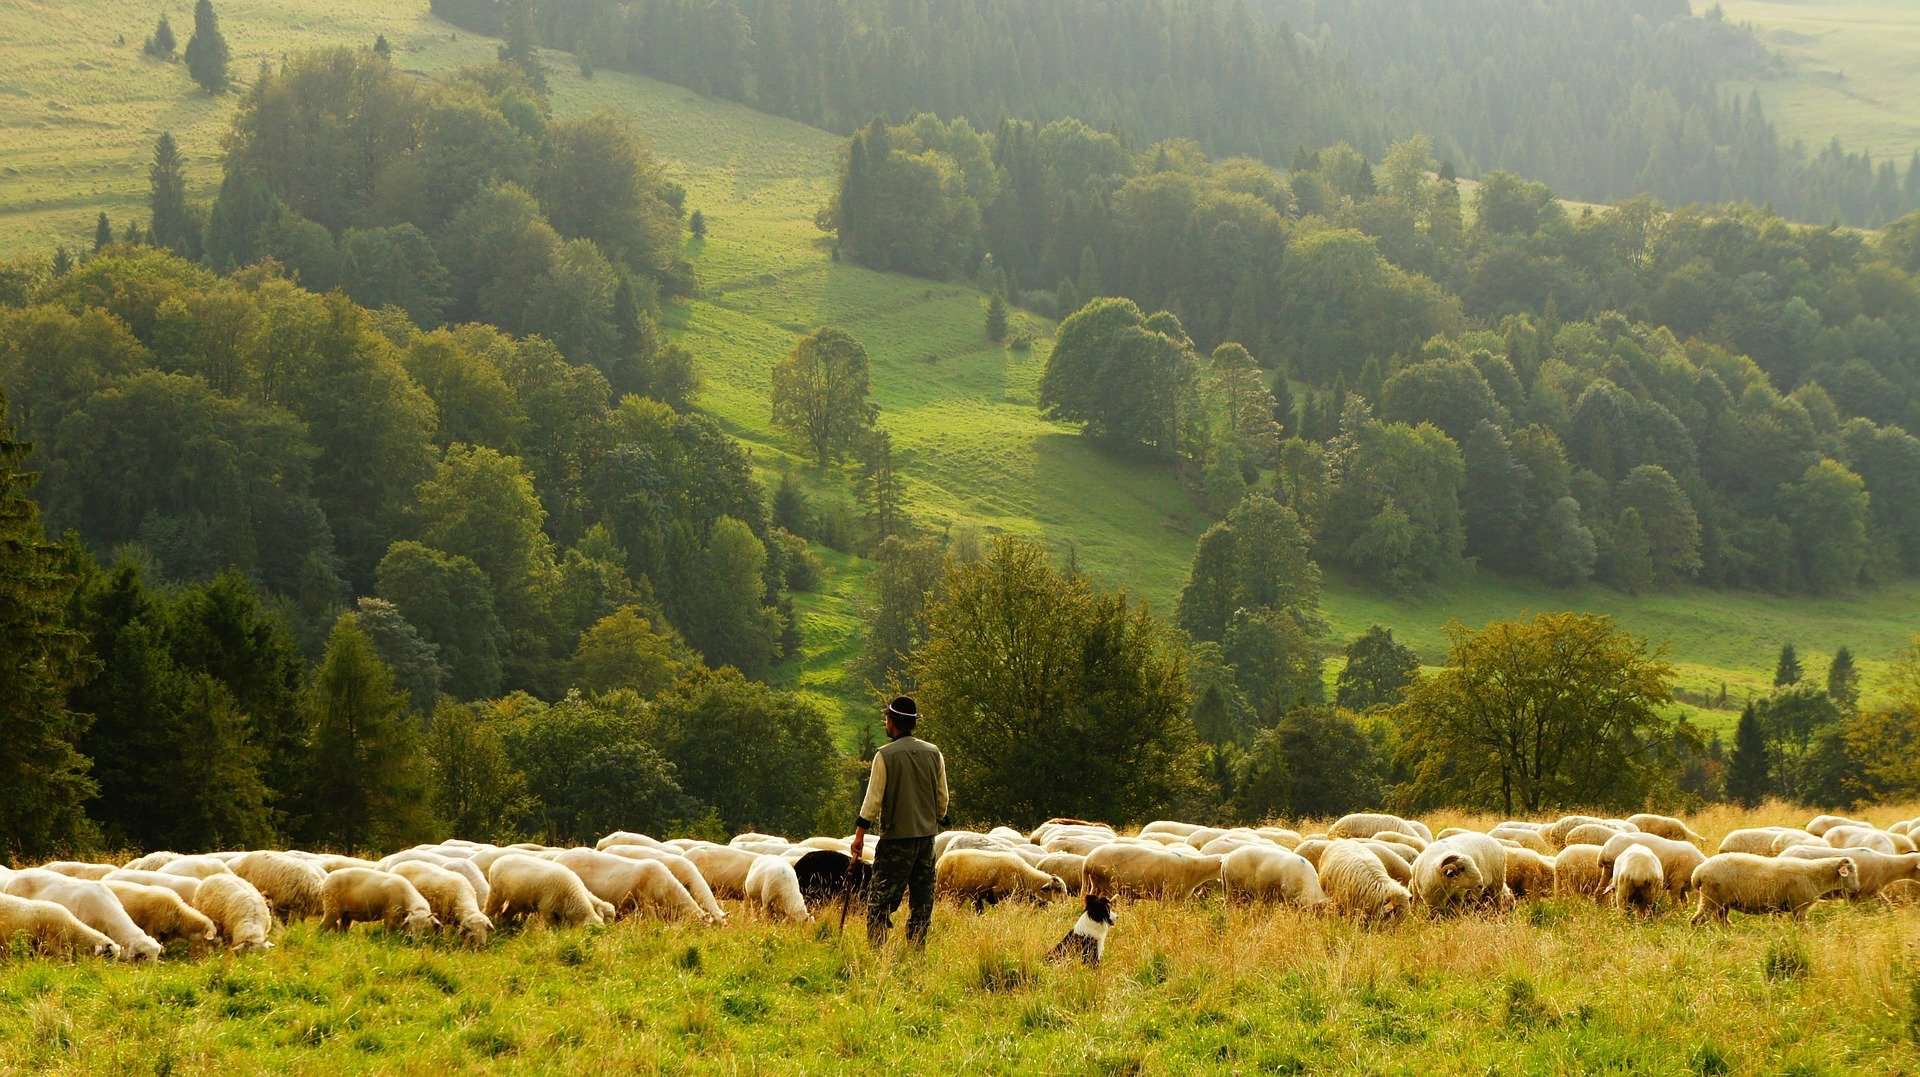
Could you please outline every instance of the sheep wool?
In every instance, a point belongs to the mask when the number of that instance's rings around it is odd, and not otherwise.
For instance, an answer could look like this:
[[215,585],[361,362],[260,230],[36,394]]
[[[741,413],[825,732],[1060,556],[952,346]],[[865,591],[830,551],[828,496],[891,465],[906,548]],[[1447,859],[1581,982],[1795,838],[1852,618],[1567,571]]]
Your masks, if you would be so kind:
[[1011,897],[1042,899],[1053,894],[1067,895],[1065,880],[1034,867],[1022,858],[1010,852],[975,849],[951,850],[936,862],[935,873],[936,893],[974,900],[977,907]]
[[1280,903],[1312,908],[1326,904],[1329,900],[1321,885],[1314,866],[1296,853],[1276,846],[1249,845],[1229,852],[1222,861],[1222,876],[1225,892],[1230,899]]
[[1649,849],[1661,861],[1666,887],[1677,898],[1683,897],[1691,890],[1693,871],[1708,858],[1699,848],[1687,841],[1672,840],[1646,833],[1624,833],[1613,836],[1602,848],[1598,863],[1603,877],[1611,877],[1616,861],[1627,849],[1637,847]]
[[0,940],[23,936],[41,953],[72,957],[83,953],[114,960],[122,956],[119,945],[102,933],[83,923],[68,908],[53,902],[22,898],[0,893]]
[[228,874],[205,879],[191,903],[217,926],[231,951],[239,953],[272,949],[268,934],[273,922],[269,906],[256,887],[236,875]]
[[1415,859],[1412,868],[1412,891],[1428,908],[1443,909],[1458,905],[1478,905],[1496,902],[1506,895],[1506,848],[1495,839],[1483,834],[1459,834],[1433,843]]
[[1851,894],[1859,889],[1858,865],[1848,857],[1812,860],[1767,858],[1745,853],[1722,853],[1709,858],[1694,872],[1693,883],[1698,893],[1698,904],[1692,922],[1698,924],[1712,918],[1725,922],[1729,909],[1753,913],[1788,912],[1800,920],[1814,903],[1832,894]]
[[50,902],[65,907],[79,921],[110,939],[118,946],[122,960],[158,960],[163,948],[133,921],[106,883],[73,878],[45,870],[29,870],[14,873],[5,883],[5,892],[15,897]]
[[187,904],[178,893],[170,889],[117,880],[108,880],[103,883],[110,889],[127,914],[141,930],[162,944],[176,940],[186,941],[196,952],[203,946],[217,945],[219,938],[218,930],[210,919]]
[[614,907],[616,916],[629,912],[644,912],[666,919],[680,919],[705,922],[709,917],[663,862],[647,859],[634,859],[583,848],[566,850],[553,861],[575,872],[593,895]]
[[406,879],[427,902],[434,916],[442,925],[454,926],[475,945],[485,945],[494,925],[481,911],[473,888],[466,877],[452,870],[425,861],[413,860],[394,865],[393,873]]
[[1554,860],[1555,894],[1599,897],[1607,881],[1598,863],[1603,846],[1592,844],[1567,845]]
[[813,920],[800,889],[797,873],[791,863],[777,856],[762,856],[751,866],[744,883],[745,901],[748,907],[775,919],[806,923]]
[[1612,881],[1609,886],[1616,908],[1623,912],[1637,912],[1644,915],[1654,911],[1666,882],[1660,857],[1651,849],[1643,845],[1630,845],[1614,861]]
[[228,865],[231,871],[254,885],[268,901],[270,907],[290,919],[317,916],[323,912],[323,891],[329,876],[317,864],[275,851],[253,851],[240,856]]
[[1367,921],[1390,920],[1404,915],[1412,900],[1409,890],[1392,879],[1372,851],[1356,841],[1332,842],[1321,854],[1318,875],[1321,887],[1335,908],[1343,914]]
[[595,898],[576,873],[561,865],[519,853],[509,853],[494,860],[487,872],[491,892],[485,913],[496,926],[511,918],[540,917],[550,925],[600,925],[610,918],[610,912],[602,912],[608,904]]

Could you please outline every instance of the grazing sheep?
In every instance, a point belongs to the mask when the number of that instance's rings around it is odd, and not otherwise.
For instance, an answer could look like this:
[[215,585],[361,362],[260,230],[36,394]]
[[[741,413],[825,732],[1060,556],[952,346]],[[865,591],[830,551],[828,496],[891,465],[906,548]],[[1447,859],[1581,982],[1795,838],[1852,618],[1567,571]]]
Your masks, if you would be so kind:
[[1598,898],[1606,884],[1606,878],[1599,865],[1599,860],[1603,847],[1595,844],[1567,845],[1554,859],[1555,893],[1562,895],[1575,895]]
[[864,858],[856,863],[847,852],[824,849],[813,849],[792,861],[804,899],[813,907],[839,897],[851,887],[852,897],[863,900],[872,875],[871,863]]
[[1577,825],[1568,832],[1566,845],[1583,844],[1603,845],[1615,835],[1630,832],[1605,822],[1595,822]]
[[1184,844],[1196,850],[1200,849],[1210,842],[1234,832],[1231,828],[1203,827],[1192,832],[1185,837]]
[[1303,835],[1296,831],[1290,829],[1277,827],[1260,827],[1255,829],[1256,833],[1270,841],[1292,850],[1303,841]]
[[24,936],[42,953],[73,957],[83,952],[99,957],[118,959],[123,955],[120,946],[107,936],[82,922],[67,908],[54,902],[21,898],[0,893],[0,946],[17,936]]
[[1516,899],[1532,899],[1543,898],[1552,894],[1556,885],[1556,866],[1553,858],[1529,848],[1508,848],[1506,856],[1506,885]]
[[40,869],[75,878],[92,881],[99,881],[118,869],[116,865],[73,861],[57,861],[39,865]]
[[1067,853],[1050,853],[1031,865],[1038,870],[1061,879],[1066,886],[1069,894],[1082,893],[1084,886],[1085,857],[1077,854]]
[[1120,893],[1177,899],[1193,897],[1202,890],[1220,884],[1221,856],[1195,853],[1185,855],[1154,846],[1113,844],[1101,847],[1087,854],[1083,867],[1083,892],[1110,898]]
[[1661,838],[1656,835],[1640,833],[1617,834],[1605,844],[1599,857],[1599,867],[1603,875],[1610,878],[1617,860],[1629,847],[1646,847],[1661,860],[1666,885],[1676,899],[1684,897],[1691,887],[1694,870],[1707,859],[1704,853],[1690,842]]
[[485,946],[492,930],[492,923],[481,911],[474,889],[466,877],[450,869],[424,861],[405,861],[395,865],[392,873],[407,880],[427,902],[436,920],[443,925],[454,925],[477,946]]
[[1912,853],[1920,850],[1920,846],[1909,835],[1887,833],[1895,847],[1896,853]]
[[1787,828],[1774,836],[1768,851],[1772,855],[1776,856],[1787,849],[1802,845],[1824,845],[1823,839],[1802,830]]
[[1228,852],[1222,862],[1222,880],[1228,898],[1265,902],[1277,902],[1314,908],[1328,902],[1314,866],[1294,852],[1275,846],[1251,845]]
[[719,905],[706,879],[695,863],[675,850],[625,845],[618,845],[607,848],[606,853],[634,860],[651,860],[663,864],[678,882],[685,888],[702,911],[702,919],[713,924],[724,923],[727,917],[725,910]]
[[119,881],[166,888],[172,890],[191,905],[201,886],[201,880],[183,876],[168,875],[155,871],[131,870],[122,868],[115,871],[104,877],[101,881]]
[[1236,831],[1221,835],[1207,842],[1197,850],[1206,855],[1224,855],[1242,847],[1273,847],[1274,843],[1250,831],[1243,832]]
[[1412,893],[1431,909],[1444,909],[1457,905],[1472,906],[1499,902],[1506,894],[1506,848],[1485,834],[1460,834],[1431,843],[1415,860],[1412,866]]
[[325,872],[331,873],[342,870],[357,869],[379,870],[379,863],[362,858],[337,854],[321,854],[315,858]]
[[230,873],[227,863],[215,857],[202,855],[180,857],[170,860],[158,869],[161,873],[201,879],[204,880],[215,875]]
[[1431,832],[1424,824],[1393,815],[1378,813],[1354,813],[1342,817],[1327,831],[1330,838],[1362,838],[1375,836],[1383,831],[1393,831],[1414,836],[1429,842],[1434,840]]
[[169,851],[155,851],[130,861],[121,867],[125,870],[148,871],[157,871],[172,860],[181,859],[181,854]]
[[612,917],[611,906],[595,897],[577,874],[562,865],[520,853],[509,853],[494,860],[487,871],[491,893],[484,913],[496,925],[537,914],[551,925],[601,925]]
[[740,847],[750,844],[757,844],[770,843],[782,845],[790,844],[785,837],[749,831],[735,836],[729,840],[728,844],[735,847]]
[[595,849],[603,851],[613,845],[635,845],[659,848],[663,844],[648,835],[620,830],[611,833],[601,838],[596,844]]
[[630,858],[577,847],[557,855],[553,861],[575,872],[594,895],[613,906],[617,917],[629,912],[648,911],[664,919],[684,918],[705,923],[709,917],[664,863],[655,860]]
[[[1716,853],[1740,852],[1762,855],[1772,855],[1774,841],[1781,833],[1793,829],[1774,826],[1735,829],[1724,836],[1716,849]],[[1795,833],[1805,833],[1796,829]]]
[[1834,894],[1852,894],[1859,886],[1857,862],[1847,857],[1814,860],[1776,859],[1743,853],[1721,853],[1710,858],[1694,872],[1693,883],[1700,897],[1692,922],[1697,925],[1713,918],[1725,922],[1730,908],[1752,913],[1789,912],[1797,919],[1804,919],[1807,909],[1822,898]]
[[1824,814],[1815,817],[1808,822],[1804,829],[1815,837],[1823,837],[1831,829],[1838,826],[1853,826],[1874,829],[1871,823],[1846,817]]
[[1513,842],[1516,846],[1528,849],[1547,857],[1553,856],[1557,850],[1538,829],[1521,827],[1510,823],[1502,823],[1487,832],[1494,838]]
[[1566,815],[1541,829],[1541,834],[1557,849],[1563,849],[1575,843],[1569,837],[1574,828],[1582,825],[1605,822],[1601,818],[1588,815]]
[[1068,830],[1083,832],[1104,832],[1108,837],[1118,836],[1112,827],[1107,824],[1063,817],[1056,817],[1042,824],[1028,835],[1028,840],[1036,844],[1044,844],[1047,837],[1057,832]]
[[1822,836],[1826,844],[1832,848],[1868,848],[1891,855],[1899,851],[1891,835],[1871,827],[1848,825],[1837,825],[1827,829]]
[[389,932],[403,929],[413,938],[439,925],[428,902],[405,877],[376,869],[349,868],[327,874],[322,893],[322,929],[345,931],[355,922],[381,922]]
[[777,856],[763,856],[752,865],[745,880],[745,901],[748,908],[761,911],[772,918],[804,923],[813,920],[800,889],[797,875],[792,864]]
[[[735,844],[733,847],[765,855],[779,856],[794,848],[793,844],[784,840],[765,842],[752,842]],[[632,846],[616,846],[609,848],[636,848]]]
[[1638,912],[1644,915],[1652,914],[1666,883],[1661,858],[1654,850],[1643,845],[1630,845],[1614,861],[1611,880],[1603,894],[1612,893],[1616,908],[1623,912]]
[[119,948],[119,957],[124,960],[158,960],[163,952],[161,945],[138,927],[108,885],[98,881],[78,879],[45,870],[27,870],[13,873],[5,882],[5,893],[18,898],[50,902],[65,907],[82,923],[111,939]]
[[1349,839],[1359,841],[1373,852],[1393,879],[1405,886],[1411,886],[1412,878],[1412,862],[1418,855],[1404,855],[1402,851],[1405,847],[1374,839]]
[[1415,836],[1397,831],[1378,831],[1372,839],[1401,846],[1408,850],[1411,855],[1416,855],[1427,847],[1428,842]]
[[1920,880],[1910,879],[1899,879],[1885,885],[1879,890],[1878,897],[1887,905],[1898,908],[1910,907],[1920,903]]
[[429,850],[411,850],[382,859],[382,870],[392,870],[401,864],[412,862],[420,862],[447,869],[465,878],[474,892],[476,902],[483,907],[490,893],[484,872],[469,858],[449,856]]
[[950,851],[965,849],[1004,849],[1008,843],[991,835],[973,831],[949,830],[935,836],[934,845],[934,855],[936,860]]
[[1063,828],[1048,835],[1040,844],[1047,852],[1068,852],[1085,856],[1102,847],[1118,843],[1117,837],[1110,832],[1067,829]]
[[1673,840],[1686,841],[1703,846],[1705,838],[1687,826],[1685,822],[1675,817],[1648,813],[1639,813],[1628,817],[1626,821],[1634,825],[1638,831]]
[[196,954],[203,946],[217,945],[219,938],[218,930],[210,919],[190,906],[175,891],[162,887],[108,879],[103,884],[110,889],[128,916],[140,929],[163,945],[176,939],[184,940]]
[[329,877],[317,864],[279,852],[262,850],[247,853],[228,864],[231,871],[254,885],[267,900],[270,906],[289,920],[321,915],[323,908],[323,890]]
[[1332,845],[1332,841],[1325,838],[1308,838],[1295,847],[1293,851],[1315,865],[1317,871],[1320,860],[1326,849]]
[[1865,848],[1830,848],[1819,846],[1799,846],[1782,852],[1781,859],[1826,859],[1848,857],[1855,861],[1858,873],[1859,886],[1854,898],[1861,899],[1875,896],[1892,883],[1904,880],[1920,880],[1920,854],[1888,854],[1881,850]]
[[1317,875],[1321,886],[1334,908],[1345,915],[1358,917],[1364,921],[1391,920],[1404,915],[1412,901],[1409,890],[1391,878],[1371,850],[1357,842],[1344,840],[1332,843],[1322,854]]
[[1064,880],[1035,868],[1023,859],[1010,853],[975,849],[953,850],[937,861],[935,871],[935,893],[974,901],[976,910],[1010,897],[1027,897],[1043,900],[1053,893],[1064,897],[1068,892]]
[[762,857],[758,854],[727,846],[707,845],[686,849],[685,856],[696,868],[713,894],[731,899],[744,899],[746,879],[754,863]]
[[270,909],[263,895],[250,882],[230,873],[205,879],[191,903],[215,924],[232,952],[239,953],[269,950],[274,945],[266,938],[273,922]]
[[1196,831],[1203,829],[1200,825],[1168,820],[1156,820],[1141,828],[1139,834],[1143,836],[1159,833],[1163,833],[1175,835],[1183,839]]

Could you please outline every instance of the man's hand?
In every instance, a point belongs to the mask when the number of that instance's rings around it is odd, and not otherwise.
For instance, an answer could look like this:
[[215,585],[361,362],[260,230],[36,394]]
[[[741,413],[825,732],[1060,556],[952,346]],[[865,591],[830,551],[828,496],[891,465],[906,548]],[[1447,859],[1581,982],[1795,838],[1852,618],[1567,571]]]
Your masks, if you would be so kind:
[[857,828],[851,841],[850,852],[851,860],[858,861],[862,859],[866,831],[864,827]]

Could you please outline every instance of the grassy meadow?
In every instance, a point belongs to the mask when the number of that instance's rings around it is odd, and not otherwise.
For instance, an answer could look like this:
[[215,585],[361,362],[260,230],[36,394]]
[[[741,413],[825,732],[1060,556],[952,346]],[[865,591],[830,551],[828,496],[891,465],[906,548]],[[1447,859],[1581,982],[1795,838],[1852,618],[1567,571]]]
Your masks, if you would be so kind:
[[[1507,913],[1409,921],[1379,930],[1286,908],[1231,906],[1215,898],[1188,904],[1124,902],[1102,968],[1049,965],[1042,957],[1078,915],[1074,905],[1002,905],[982,914],[942,901],[927,951],[868,952],[857,913],[841,936],[829,911],[811,926],[756,922],[737,907],[721,929],[628,920],[603,929],[505,932],[482,952],[441,941],[418,944],[362,926],[343,939],[303,922],[279,932],[275,951],[247,957],[171,955],[157,967],[0,958],[0,1072],[574,1072],[1184,1073],[1188,1072],[1559,1073],[1565,1072],[1887,1074],[1913,1071],[1920,1028],[1920,910],[1871,902],[1821,904],[1805,922],[1735,914],[1729,927],[1692,928],[1682,907],[1638,923],[1580,897],[1526,902]],[[1804,821],[1808,813],[1775,805],[1753,814],[1721,809],[1689,821],[1713,843],[1735,825]],[[1431,825],[1490,825],[1492,818],[1434,817]],[[1881,824],[1920,811],[1911,805],[1873,813]]]
[[[994,345],[984,338],[984,296],[969,285],[906,278],[838,262],[811,218],[832,190],[839,139],[825,132],[647,79],[605,70],[583,79],[565,54],[546,55],[556,112],[565,117],[608,107],[629,115],[708,221],[708,237],[687,242],[702,294],[666,312],[666,328],[698,357],[703,384],[697,403],[748,446],[769,486],[790,473],[824,506],[850,503],[846,473],[819,473],[769,421],[768,372],[799,335],[818,325],[837,324],[861,339],[873,358],[873,396],[894,442],[910,515],[921,527],[1041,536],[1095,579],[1130,590],[1169,614],[1206,518],[1173,473],[1098,451],[1067,427],[1042,420],[1034,406],[1051,325],[1019,311],[1014,326],[1035,338],[1030,350]],[[218,181],[221,139],[238,95],[210,99],[191,84],[182,66],[145,58],[139,44],[165,9],[184,45],[192,5],[138,0],[8,0],[0,5],[0,235],[8,252],[90,244],[94,214],[143,217],[151,141],[167,128],[181,141],[196,197],[210,197]],[[1716,694],[1724,682],[1734,703],[1770,687],[1773,656],[1783,641],[1794,640],[1811,672],[1842,644],[1860,659],[1869,685],[1919,622],[1920,581],[1855,596],[1813,599],[1684,588],[1633,597],[1597,585],[1568,590],[1478,575],[1415,597],[1389,595],[1330,575],[1325,607],[1339,642],[1375,623],[1389,624],[1430,663],[1443,658],[1444,627],[1567,607],[1609,613],[1634,633],[1667,645],[1687,691]],[[225,0],[218,8],[243,83],[265,61],[302,48],[388,36],[399,66],[426,74],[491,59],[496,44],[430,18],[424,0]],[[819,593],[797,597],[805,647],[778,671],[778,680],[812,693],[839,715],[842,744],[854,744],[870,689],[846,670],[859,653],[867,562],[821,550],[828,576]],[[1737,711],[1716,709],[1695,716],[1712,728],[1730,728]],[[1831,5],[1772,5],[1816,12]]]
[[1791,68],[1785,77],[1731,87],[1742,94],[1756,88],[1769,115],[1784,133],[1817,150],[1836,136],[1848,150],[1867,149],[1877,161],[1891,157],[1903,167],[1920,143],[1920,6],[1908,0],[1719,0],[1729,21],[1754,24],[1764,44],[1787,59]]

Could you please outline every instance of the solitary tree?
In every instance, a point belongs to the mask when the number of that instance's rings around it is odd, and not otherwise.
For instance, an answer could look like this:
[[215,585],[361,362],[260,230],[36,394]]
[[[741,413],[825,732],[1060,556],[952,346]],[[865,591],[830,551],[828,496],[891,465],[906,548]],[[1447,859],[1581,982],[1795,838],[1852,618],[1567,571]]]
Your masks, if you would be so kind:
[[1827,678],[1827,690],[1830,697],[1845,710],[1852,711],[1858,707],[1860,694],[1860,675],[1849,648],[1842,646],[1835,653],[1830,663]]
[[107,214],[103,211],[97,216],[94,244],[94,250],[98,252],[113,242],[114,237],[111,223]]
[[1646,793],[1670,724],[1656,709],[1670,700],[1671,666],[1645,643],[1621,631],[1605,615],[1546,613],[1526,622],[1495,622],[1476,633],[1457,623],[1450,625],[1448,668],[1413,685],[1396,711],[1414,768],[1408,798],[1416,804],[1445,803],[1533,813],[1551,805],[1587,804],[1620,807],[1639,802]]
[[222,93],[228,85],[229,47],[219,28],[218,21],[210,0],[198,0],[195,8],[193,33],[188,42],[184,55],[191,78],[209,93]]
[[1336,702],[1340,707],[1361,711],[1372,706],[1397,702],[1406,686],[1412,683],[1418,675],[1420,662],[1412,650],[1394,639],[1391,629],[1375,624],[1354,640],[1345,650],[1346,664],[1336,679]]
[[386,37],[382,33],[377,35],[372,51],[383,60],[391,60],[391,46]]
[[869,401],[869,358],[864,348],[849,333],[827,326],[800,338],[786,359],[772,369],[772,417],[776,425],[803,437],[821,468],[857,447],[857,439],[873,422],[878,411]]
[[1783,645],[1778,658],[1773,682],[1776,688],[1796,684],[1801,680],[1803,673],[1794,644],[1789,641]]
[[194,223],[187,203],[183,159],[171,132],[163,132],[156,141],[153,158],[149,171],[151,220],[149,228],[152,243],[184,257],[192,256],[196,241]]
[[989,340],[997,343],[1006,340],[1008,328],[1008,311],[1006,302],[1002,294],[997,291],[990,298],[986,315],[986,333]]
[[29,497],[35,476],[23,468],[28,446],[11,438],[4,393],[0,391],[0,742],[7,746],[0,753],[0,856],[14,862],[36,859],[79,842],[88,826],[83,806],[97,788],[88,774],[89,762],[75,747],[88,725],[87,718],[68,709],[68,691],[90,671],[82,636],[67,625],[65,612],[75,583],[59,551],[44,540],[37,504]]
[[162,14],[159,19],[155,30],[145,43],[144,50],[147,54],[164,59],[172,59],[177,47],[176,39],[166,15]]
[[1768,794],[1770,769],[1765,731],[1753,705],[1749,703],[1744,709],[1736,727],[1735,742],[1729,765],[1726,786],[1728,796],[1748,808],[1756,806]]
[[697,239],[705,239],[707,232],[707,223],[702,211],[695,209],[691,214],[689,220],[689,229],[692,236]]

